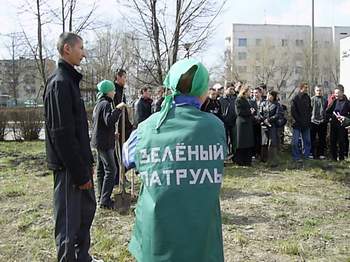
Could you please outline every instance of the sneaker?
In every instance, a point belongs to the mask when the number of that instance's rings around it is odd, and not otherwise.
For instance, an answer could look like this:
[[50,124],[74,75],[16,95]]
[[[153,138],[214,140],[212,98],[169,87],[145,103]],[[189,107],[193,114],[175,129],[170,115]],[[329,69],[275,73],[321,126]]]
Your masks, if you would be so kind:
[[307,159],[312,160],[315,158],[311,155],[307,157]]
[[99,259],[92,257],[91,262],[105,262],[101,259]]
[[110,210],[115,209],[115,202],[111,200],[108,204],[100,204],[100,208],[103,209],[108,209]]
[[322,155],[318,158],[321,160],[325,160],[326,158],[326,157]]

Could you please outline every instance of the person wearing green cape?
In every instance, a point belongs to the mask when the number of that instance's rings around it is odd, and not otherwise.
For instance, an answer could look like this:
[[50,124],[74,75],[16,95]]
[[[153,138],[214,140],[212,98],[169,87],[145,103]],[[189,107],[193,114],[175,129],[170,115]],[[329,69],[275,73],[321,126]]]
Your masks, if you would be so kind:
[[154,114],[138,126],[123,147],[123,162],[128,167],[135,167],[139,174],[142,184],[135,212],[136,216],[134,228],[129,246],[129,250],[138,262],[220,262],[224,261],[220,204],[220,191],[224,168],[224,160],[227,152],[225,130],[222,121],[212,114],[200,111],[200,107],[206,97],[209,77],[207,69],[195,59],[180,60],[172,66],[165,79],[164,86],[172,93],[164,98],[161,111]]

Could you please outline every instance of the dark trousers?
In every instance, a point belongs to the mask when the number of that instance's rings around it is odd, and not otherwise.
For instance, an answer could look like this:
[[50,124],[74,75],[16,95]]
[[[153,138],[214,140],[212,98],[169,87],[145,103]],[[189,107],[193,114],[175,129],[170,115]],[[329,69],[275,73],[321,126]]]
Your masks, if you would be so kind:
[[81,190],[73,184],[71,174],[64,170],[65,171],[54,171],[54,208],[55,230],[55,237],[57,253],[57,260],[60,262],[87,262],[91,261],[91,257],[88,252],[90,247],[90,230],[96,208],[96,203],[94,189],[86,190]]
[[262,129],[260,123],[257,123],[253,125],[254,139],[254,143],[255,145],[253,149],[253,156],[258,157],[262,156],[261,155],[261,151],[262,137],[262,133],[261,135]]
[[234,141],[235,141],[234,132],[235,127],[233,126],[229,126],[225,125],[226,137],[228,148],[229,154],[231,155],[235,154]]
[[326,141],[327,129],[327,123],[316,124],[312,123],[311,124],[310,132],[311,142],[311,152],[314,157],[315,158],[319,158],[319,156],[325,156]]
[[344,160],[345,153],[347,152],[346,146],[346,142],[347,130],[339,124],[337,123],[331,123],[330,137],[331,149],[332,159],[336,161],[339,155],[339,160]]
[[115,156],[114,149],[107,150],[103,150],[97,149],[97,163],[98,161],[97,170],[97,180],[98,200],[101,205],[111,205],[111,195],[116,181],[116,177],[118,173],[118,169],[115,160]]
[[243,166],[250,166],[252,162],[252,148],[237,148],[236,161],[238,165]]

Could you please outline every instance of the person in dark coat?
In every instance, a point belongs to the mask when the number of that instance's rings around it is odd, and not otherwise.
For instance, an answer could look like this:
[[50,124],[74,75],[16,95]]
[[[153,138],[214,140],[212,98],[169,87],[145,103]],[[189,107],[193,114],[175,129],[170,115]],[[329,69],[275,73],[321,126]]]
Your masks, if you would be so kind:
[[235,129],[236,121],[236,117],[237,117],[235,109],[235,102],[236,98],[234,95],[234,89],[233,85],[229,84],[226,88],[224,92],[224,94],[220,99],[219,101],[221,106],[222,118],[225,126],[226,136],[228,147],[228,158],[233,158],[236,152],[236,127]]
[[237,155],[236,160],[238,165],[247,165],[247,166],[251,165],[252,157],[252,149],[254,145],[253,120],[253,110],[252,110],[248,100],[250,95],[249,88],[248,86],[243,85],[240,90],[240,92],[236,100],[236,112],[237,116],[236,120],[237,136]]
[[55,237],[58,261],[96,261],[89,255],[90,241],[90,228],[95,214],[96,204],[93,182],[93,157],[90,146],[87,117],[79,86],[82,75],[73,66],[79,66],[81,61],[85,56],[82,38],[74,33],[65,32],[60,35],[57,46],[60,57],[57,68],[48,79],[43,95],[44,105],[45,132],[46,155],[49,168],[53,170],[54,176],[54,194],[53,199],[54,205]]
[[111,195],[115,184],[115,179],[118,169],[115,160],[115,125],[121,113],[121,109],[125,108],[126,104],[123,101],[114,108],[113,103],[113,98],[115,94],[113,81],[107,80],[102,80],[97,86],[98,90],[96,106],[93,111],[93,123],[91,143],[92,147],[97,148],[97,158],[100,163],[97,170],[97,179],[98,199],[101,208],[112,209],[114,208],[114,203],[111,199]]
[[254,115],[253,123],[254,137],[254,141],[253,156],[259,159],[261,159],[261,150],[262,136],[261,123],[262,119],[261,112],[261,108],[265,101],[262,96],[262,91],[260,87],[256,87],[253,91],[253,99],[250,100],[251,107],[254,108],[253,117]]
[[294,97],[291,102],[291,113],[293,121],[292,125],[293,129],[292,146],[292,154],[293,160],[297,161],[301,160],[301,157],[299,145],[299,138],[302,138],[304,148],[303,153],[305,158],[309,159],[313,158],[311,154],[311,144],[310,131],[312,110],[311,105],[311,99],[307,93],[308,89],[308,83],[301,83],[299,86],[299,91]]
[[219,118],[221,121],[222,119],[222,115],[221,106],[219,100],[217,99],[218,97],[217,91],[213,88],[210,88],[208,94],[208,96],[204,102],[201,107],[201,111],[208,112],[213,114]]
[[326,140],[327,132],[327,125],[328,121],[326,116],[327,100],[322,93],[322,85],[317,85],[314,90],[316,95],[311,98],[312,113],[311,122],[311,128],[310,132],[311,136],[311,143],[312,147],[311,151],[314,158],[325,159]]
[[[115,86],[115,95],[113,101],[115,106],[123,102],[127,104],[126,96],[125,95],[125,91],[127,79],[127,74],[125,70],[123,69],[118,69],[115,74],[114,84]],[[129,116],[126,109],[124,116],[125,116],[125,139],[126,141],[129,137],[133,129],[133,126],[130,121]],[[122,115],[124,114],[121,114],[117,122],[118,131],[117,133],[118,141],[119,139],[120,151],[122,148],[122,134],[121,136],[122,130]],[[118,171],[116,175],[115,184],[118,185],[119,183],[119,167],[118,163],[121,162],[116,155],[115,157]],[[99,160],[97,163],[97,169],[99,169],[100,164],[102,164]],[[126,177],[125,180],[126,182]]]
[[269,164],[273,167],[277,166],[277,150],[279,145],[280,139],[279,132],[279,128],[277,124],[277,120],[281,117],[283,113],[282,108],[278,101],[278,93],[275,91],[269,91],[267,94],[267,101],[263,104],[261,108],[262,132],[262,145],[268,149],[267,154]]
[[164,100],[164,87],[159,87],[159,88],[157,92],[157,98],[154,104],[154,112],[159,112],[161,110],[161,106]]
[[350,103],[339,87],[334,90],[335,99],[328,107],[326,110],[327,115],[331,118],[330,127],[330,138],[332,159],[335,161],[339,160],[340,161],[344,160],[346,155],[347,150],[346,145],[346,141],[348,133],[344,126],[343,127],[337,118],[337,115],[343,116],[347,118],[350,116]]
[[146,87],[145,87],[140,90],[141,97],[137,100],[137,102],[135,104],[135,121],[134,125],[136,129],[138,125],[138,124],[147,119],[152,113],[152,105],[153,101],[151,98],[150,93],[150,89]]

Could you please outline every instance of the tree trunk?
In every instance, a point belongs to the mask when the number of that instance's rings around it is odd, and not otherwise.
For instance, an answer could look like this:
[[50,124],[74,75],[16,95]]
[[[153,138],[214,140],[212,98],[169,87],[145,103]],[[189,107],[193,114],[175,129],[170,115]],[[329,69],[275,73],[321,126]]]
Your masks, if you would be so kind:
[[37,0],[37,31],[38,45],[39,63],[39,71],[42,78],[43,86],[47,85],[46,84],[45,59],[43,58],[43,54],[42,35],[42,30],[41,15],[40,4],[40,0]]
[[61,7],[62,23],[62,32],[65,32],[65,5],[64,0],[61,0]]
[[163,80],[162,69],[162,64],[160,50],[159,28],[159,27],[157,19],[157,10],[156,6],[157,0],[151,0],[151,4],[152,22],[152,26],[153,38],[155,47],[156,59],[157,70],[158,80],[159,84],[162,84]]
[[70,0],[70,4],[69,15],[69,32],[72,32],[73,30],[73,20],[72,22],[73,18],[73,8],[74,10],[73,5],[74,0]]
[[[179,47],[180,28],[180,22],[181,24],[180,18],[182,6],[182,0],[177,0],[176,5],[176,25],[174,33],[174,43],[172,55],[172,64],[176,63],[177,59],[177,55]],[[170,67],[172,65],[169,65],[169,69]]]

